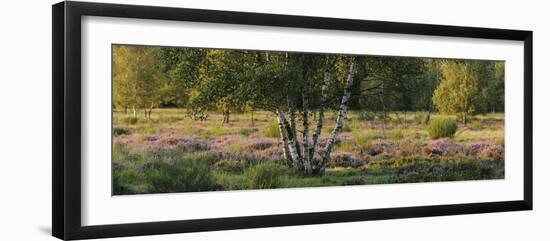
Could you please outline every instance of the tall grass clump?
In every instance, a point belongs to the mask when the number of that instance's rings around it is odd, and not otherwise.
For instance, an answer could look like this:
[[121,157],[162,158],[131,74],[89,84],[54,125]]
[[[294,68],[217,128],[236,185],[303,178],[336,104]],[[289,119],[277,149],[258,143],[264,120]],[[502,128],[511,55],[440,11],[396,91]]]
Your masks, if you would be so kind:
[[281,186],[281,172],[284,172],[285,167],[278,164],[272,163],[260,163],[245,170],[244,175],[248,182],[248,187],[251,189],[265,189],[276,188]]
[[271,137],[275,138],[280,137],[279,124],[275,121],[270,121],[272,122],[268,123],[267,127],[266,127],[264,135],[267,137]]
[[437,118],[430,121],[428,132],[431,139],[437,139],[441,138],[446,137],[452,138],[455,134],[457,130],[458,126],[456,121],[451,119],[441,118]]
[[399,130],[395,130],[389,133],[388,135],[391,139],[396,140],[400,140],[404,138],[404,134],[402,130],[398,129]]
[[206,156],[196,156],[196,157],[176,159],[171,162],[157,161],[151,163],[141,169],[145,172],[145,181],[149,186],[149,193],[182,192],[210,191],[217,190],[218,187],[214,178],[209,169],[210,160],[205,160]]

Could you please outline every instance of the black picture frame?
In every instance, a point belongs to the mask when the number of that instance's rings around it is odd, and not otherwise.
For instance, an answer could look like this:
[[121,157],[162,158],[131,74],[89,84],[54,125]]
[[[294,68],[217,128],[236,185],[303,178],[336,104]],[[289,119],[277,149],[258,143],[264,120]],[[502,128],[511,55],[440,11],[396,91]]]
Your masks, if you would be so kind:
[[[52,160],[53,188],[52,203],[52,232],[54,236],[64,240],[176,233],[252,228],[375,220],[494,212],[527,210],[532,210],[533,199],[532,184],[532,151],[533,85],[532,76],[533,56],[532,31],[512,30],[451,26],[329,18],[191,9],[81,2],[61,2],[52,6],[53,39],[52,44],[53,79]],[[184,21],[307,28],[335,30],[365,31],[369,32],[458,37],[523,41],[524,45],[524,189],[523,199],[496,202],[472,203],[411,207],[287,214],[157,222],[153,222],[122,224],[91,226],[82,226],[81,221],[81,128],[81,16],[95,16]]]

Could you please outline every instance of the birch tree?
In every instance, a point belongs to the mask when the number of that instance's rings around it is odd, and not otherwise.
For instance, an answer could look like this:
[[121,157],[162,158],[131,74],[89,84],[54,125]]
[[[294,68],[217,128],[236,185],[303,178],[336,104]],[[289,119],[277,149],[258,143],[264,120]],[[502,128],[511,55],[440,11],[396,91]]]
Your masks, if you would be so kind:
[[123,46],[115,45],[113,48],[113,73],[114,103],[121,108],[132,108],[133,118],[137,118],[137,110],[142,109],[146,118],[150,118],[152,109],[158,105],[160,101],[159,87],[165,79],[162,63],[160,56],[160,49],[155,47],[133,46]]

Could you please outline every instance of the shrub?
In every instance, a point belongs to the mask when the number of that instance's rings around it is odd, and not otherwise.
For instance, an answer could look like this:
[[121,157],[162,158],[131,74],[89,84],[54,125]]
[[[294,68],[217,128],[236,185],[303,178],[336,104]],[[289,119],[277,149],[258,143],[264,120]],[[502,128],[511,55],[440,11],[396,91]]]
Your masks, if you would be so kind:
[[138,118],[137,117],[129,116],[124,118],[123,117],[123,122],[126,124],[133,124],[131,125],[137,124],[138,120]]
[[351,123],[344,123],[343,127],[342,128],[342,132],[351,132],[353,129],[351,125]]
[[217,171],[233,173],[242,173],[247,166],[247,162],[244,160],[228,160],[224,159],[219,161],[215,163],[211,166],[211,169]]
[[399,130],[394,130],[396,131],[393,131],[389,133],[389,137],[394,140],[400,140],[404,138],[404,136],[403,131]]
[[212,174],[209,169],[209,163],[200,157],[195,158],[187,158],[175,160],[169,163],[161,161],[153,162],[147,169],[145,173],[145,179],[147,184],[149,184],[149,193],[180,192],[209,191],[218,189]]
[[363,131],[355,130],[353,133],[353,135],[356,146],[363,147],[369,145],[372,140],[376,137],[372,132],[368,131]]
[[446,137],[452,138],[456,132],[458,127],[457,123],[455,120],[440,118],[436,118],[438,119],[434,119],[430,122],[428,131],[430,136],[430,138],[435,139]]
[[361,111],[360,113],[359,111],[357,118],[361,121],[370,121],[374,120],[376,116],[375,115],[373,112],[365,111]]
[[213,126],[208,130],[208,134],[209,132],[210,136],[213,136],[218,137],[223,136],[227,133],[226,132],[224,128],[220,126]]
[[281,186],[281,172],[284,172],[285,167],[278,164],[272,163],[260,163],[256,165],[249,168],[245,170],[244,174],[248,181],[249,188],[254,189],[265,189],[276,188]]
[[275,138],[280,137],[279,124],[275,121],[271,121],[267,126],[264,133],[266,137],[271,137]]
[[126,135],[130,134],[130,130],[126,128],[120,127],[114,127],[113,130],[113,135],[115,136]]
[[415,125],[420,125],[425,124],[426,119],[426,115],[421,113],[415,113],[413,117],[413,123],[417,124]]
[[242,128],[238,129],[237,133],[240,135],[247,137],[251,135],[252,133],[256,131],[256,129],[252,128]]

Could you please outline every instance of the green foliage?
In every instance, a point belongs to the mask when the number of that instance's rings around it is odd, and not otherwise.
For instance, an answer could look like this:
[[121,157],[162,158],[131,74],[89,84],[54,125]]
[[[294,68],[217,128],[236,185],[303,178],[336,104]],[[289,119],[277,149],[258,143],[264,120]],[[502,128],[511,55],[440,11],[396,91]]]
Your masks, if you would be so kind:
[[266,137],[279,138],[280,136],[279,123],[278,125],[277,121],[271,121],[269,123],[265,129],[264,134]]
[[435,139],[446,137],[450,137],[449,138],[453,137],[457,130],[458,126],[455,120],[443,118],[438,118],[431,120],[431,121],[428,129],[430,138]]
[[226,133],[226,129],[221,126],[212,126],[208,131],[208,135],[211,136],[217,137],[224,136]]
[[[176,153],[166,153],[156,157],[144,157],[134,156],[137,158],[131,166],[125,166],[125,168],[115,168],[113,175],[113,191],[115,195],[134,193],[153,193],[210,191],[219,189],[212,174],[209,169],[209,166],[212,161],[212,156],[206,155],[192,155],[188,156],[182,155],[172,155]],[[163,160],[157,160],[161,156]]]
[[404,138],[404,134],[402,130],[398,129],[393,131],[392,131],[388,133],[388,135],[391,139],[396,140],[400,140]]
[[125,117],[124,117],[122,122],[129,125],[134,125],[138,123],[138,118],[136,117],[131,116],[127,116]]
[[352,125],[348,122],[345,122],[342,128],[342,132],[349,132],[353,131]]
[[375,119],[376,117],[375,113],[368,111],[360,111],[357,117],[359,121],[371,121]]
[[178,160],[172,163],[158,162],[153,163],[151,170],[149,170],[145,178],[150,185],[149,190],[151,192],[157,193],[170,191],[175,192],[183,192],[204,191],[215,190],[216,188],[212,175],[209,170],[207,163],[200,159],[184,159]]
[[237,133],[240,135],[247,137],[249,136],[256,131],[254,128],[242,128],[238,129]]
[[497,109],[503,108],[503,94],[504,88],[503,77],[499,74],[495,74],[495,70],[500,64],[499,62],[481,61],[455,61],[449,60],[441,62],[440,66],[443,79],[433,94],[433,101],[439,111],[448,114],[456,114],[465,125],[469,117],[473,115],[487,112],[489,108],[493,111]]
[[165,79],[164,67],[162,64],[160,53],[160,48],[156,47],[113,45],[112,49],[113,55],[113,103],[118,107],[131,109],[134,113],[139,109],[147,110],[156,106],[161,102],[161,93],[159,89]]
[[273,163],[260,163],[245,170],[244,174],[248,181],[248,187],[251,189],[265,189],[276,188],[280,187],[281,183],[280,177],[282,173],[286,170],[286,167]]
[[211,169],[215,171],[225,172],[234,173],[242,173],[248,165],[248,162],[244,160],[230,160],[225,159],[218,161],[211,166]]
[[130,134],[130,130],[126,128],[120,127],[114,127],[113,130],[113,135],[116,136],[122,135],[126,135]]

